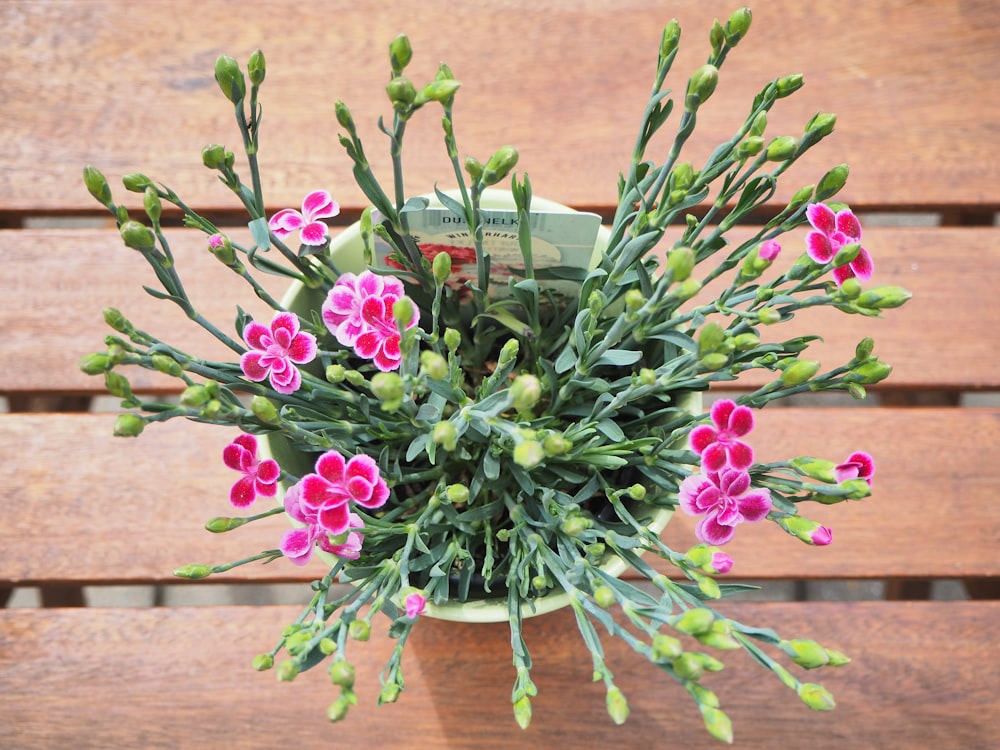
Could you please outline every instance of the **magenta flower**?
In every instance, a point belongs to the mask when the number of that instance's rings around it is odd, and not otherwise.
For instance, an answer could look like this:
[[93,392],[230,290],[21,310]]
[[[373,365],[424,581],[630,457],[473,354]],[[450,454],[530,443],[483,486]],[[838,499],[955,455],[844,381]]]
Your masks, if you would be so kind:
[[284,506],[289,516],[305,526],[285,532],[279,544],[279,548],[284,555],[296,565],[304,565],[308,562],[317,543],[321,549],[345,559],[357,559],[360,555],[364,535],[355,530],[363,527],[363,520],[355,513],[348,513],[348,529],[340,535],[334,536],[325,533],[317,521],[316,515],[301,503],[301,482],[289,488],[285,495]]
[[[860,242],[862,234],[860,223],[854,213],[847,208],[835,213],[823,203],[815,203],[808,206],[806,212],[807,217],[814,230],[809,232],[806,237],[808,255],[817,263],[826,264],[833,260],[839,250],[846,245]],[[855,258],[847,264],[833,269],[833,275],[838,287],[848,278],[855,277],[862,281],[869,281],[873,272],[873,261],[867,250],[863,246]]]
[[837,465],[834,469],[834,475],[838,483],[857,478],[866,480],[869,486],[872,486],[875,469],[874,461],[871,455],[863,452],[855,452],[850,455],[844,463]]
[[781,250],[781,245],[775,240],[771,239],[761,243],[758,249],[758,256],[761,260],[768,261],[772,261],[777,258]]
[[224,246],[224,237],[220,234],[216,233],[209,236],[208,241],[209,247],[213,249],[218,249]]
[[809,543],[816,546],[825,546],[831,544],[833,536],[831,529],[825,526],[820,525],[809,533]]
[[729,555],[721,551],[717,551],[712,553],[712,559],[710,563],[710,567],[716,574],[724,574],[729,572],[733,566],[734,562],[733,558]]
[[[323,319],[328,328],[343,346],[352,346],[358,356],[372,360],[378,369],[387,372],[398,368],[401,356],[400,349],[401,338],[393,311],[393,306],[404,297],[403,285],[398,279],[378,275],[366,270],[358,275],[347,273],[338,278],[322,307]],[[412,305],[413,315],[405,328],[412,328],[419,321],[419,311]]]
[[717,472],[727,466],[736,469],[746,469],[753,463],[754,455],[752,448],[738,439],[746,435],[753,429],[754,423],[753,412],[749,407],[736,405],[733,400],[721,399],[712,404],[710,413],[713,424],[698,426],[691,431],[689,438],[691,448],[701,457],[703,470],[707,472]]
[[318,219],[333,217],[339,214],[339,206],[327,191],[315,191],[308,194],[303,200],[301,212],[290,208],[280,210],[268,220],[269,229],[282,240],[294,231],[299,230],[301,244],[315,246],[323,245],[328,235],[328,226]]
[[687,477],[681,484],[678,495],[680,507],[690,515],[705,515],[696,525],[695,534],[701,541],[714,545],[723,545],[733,538],[736,526],[744,521],[755,522],[762,520],[771,510],[772,504],[769,489],[752,489],[748,472],[728,468],[718,472],[710,472],[705,475],[698,474]]
[[366,455],[357,455],[346,461],[337,451],[327,451],[317,460],[314,473],[308,474],[301,479],[299,503],[303,513],[326,534],[337,536],[342,534],[350,528],[350,502],[371,509],[381,507],[389,496],[388,486],[381,477],[375,460]]
[[242,355],[240,365],[247,378],[258,383],[268,377],[273,388],[280,393],[289,394],[298,390],[301,384],[301,374],[295,365],[308,363],[317,355],[316,338],[310,333],[301,331],[297,316],[288,312],[277,312],[269,327],[254,321],[247,324],[243,331],[243,337],[250,350]]
[[365,300],[370,297],[382,297],[392,294],[397,301],[405,295],[402,283],[395,277],[376,274],[366,270],[360,274],[344,273],[337,280],[322,306],[322,317],[328,328],[341,345],[353,347],[358,338],[368,328],[362,318],[362,307]]
[[413,619],[424,613],[426,606],[426,597],[419,593],[410,593],[405,599],[405,613],[408,618]]
[[273,497],[276,493],[276,483],[280,475],[280,467],[273,459],[257,460],[257,439],[251,434],[241,434],[223,449],[223,462],[230,468],[241,472],[244,476],[233,485],[230,491],[230,501],[235,507],[244,508],[252,504],[258,496]]

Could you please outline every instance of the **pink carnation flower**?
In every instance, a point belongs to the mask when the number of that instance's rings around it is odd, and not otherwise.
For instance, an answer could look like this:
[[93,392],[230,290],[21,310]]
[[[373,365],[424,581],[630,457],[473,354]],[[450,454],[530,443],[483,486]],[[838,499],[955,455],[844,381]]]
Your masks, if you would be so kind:
[[273,459],[257,460],[257,439],[251,434],[241,434],[223,449],[223,462],[228,467],[245,475],[234,483],[230,491],[230,501],[235,507],[244,508],[252,504],[258,496],[269,497],[275,496],[277,487],[276,483],[280,475],[280,467]]
[[279,550],[292,562],[297,565],[305,565],[310,559],[317,543],[322,550],[346,559],[358,559],[363,542],[363,535],[357,530],[363,527],[363,520],[355,513],[348,513],[347,530],[339,535],[333,536],[325,532],[318,523],[317,514],[301,502],[301,482],[289,488],[284,499],[284,507],[289,516],[304,526],[285,532],[279,544]]
[[316,461],[315,473],[305,475],[299,483],[301,492],[299,501],[303,513],[308,515],[325,533],[336,536],[345,532],[350,526],[350,502],[371,509],[381,507],[389,496],[388,486],[381,477],[375,460],[364,454],[352,457],[349,461],[335,451],[327,451]]
[[318,219],[333,217],[339,214],[339,206],[327,191],[315,191],[308,194],[303,200],[301,212],[290,208],[280,210],[268,220],[269,229],[282,240],[294,231],[299,230],[301,244],[312,246],[323,246],[328,234],[328,225]]
[[705,475],[698,474],[687,477],[681,484],[678,495],[680,507],[688,515],[705,515],[697,524],[695,531],[697,537],[705,543],[716,545],[725,544],[733,538],[736,526],[744,521],[755,522],[762,520],[771,510],[772,503],[769,489],[753,489],[750,485],[750,476],[747,472],[733,469],[725,469],[720,472],[710,472]]
[[753,463],[754,455],[752,447],[738,439],[746,435],[753,429],[754,423],[753,412],[749,407],[736,405],[734,401],[723,398],[713,403],[710,412],[712,425],[702,425],[693,429],[689,436],[691,448],[701,457],[703,470],[707,472],[717,472],[727,466],[737,469],[746,469]]
[[[807,253],[817,263],[826,264],[833,260],[839,250],[846,245],[860,242],[862,234],[861,225],[854,213],[847,208],[836,213],[822,202],[808,205],[806,212],[807,218],[814,229],[806,235]],[[855,258],[847,264],[833,269],[833,275],[838,287],[848,278],[855,277],[862,281],[869,281],[873,272],[873,261],[867,250],[863,246]]]
[[413,619],[424,613],[426,606],[426,597],[419,593],[410,593],[405,599],[405,613],[408,618]]
[[871,455],[863,452],[855,452],[850,455],[844,463],[837,465],[834,469],[834,475],[838,483],[857,478],[866,480],[869,486],[872,486],[875,469],[874,461]]
[[250,350],[242,355],[240,365],[247,378],[256,382],[269,378],[272,387],[281,394],[291,394],[301,387],[301,374],[295,365],[309,362],[317,355],[316,338],[310,333],[300,331],[300,324],[296,315],[286,312],[279,312],[274,317],[269,327],[255,321],[248,322],[243,331],[243,337]]

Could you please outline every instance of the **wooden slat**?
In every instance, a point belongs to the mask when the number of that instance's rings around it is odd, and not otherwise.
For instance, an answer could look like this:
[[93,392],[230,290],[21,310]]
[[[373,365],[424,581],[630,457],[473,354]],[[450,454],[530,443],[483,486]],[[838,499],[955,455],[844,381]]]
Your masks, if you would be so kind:
[[[228,489],[236,475],[221,464],[221,451],[233,431],[180,422],[152,426],[136,441],[111,437],[111,415],[1,415],[0,444],[18,447],[17,470],[3,473],[0,496],[18,510],[0,529],[0,549],[5,550],[0,583],[138,583],[172,581],[171,570],[185,563],[222,563],[274,548],[286,524],[280,516],[219,536],[201,530],[205,520],[216,515],[241,515],[228,505]],[[812,454],[840,461],[857,448],[873,452],[878,464],[874,496],[862,502],[804,508],[803,514],[834,528],[834,544],[823,548],[808,547],[768,523],[742,526],[727,549],[737,561],[731,578],[950,578],[1000,575],[1000,564],[993,553],[1000,541],[1000,510],[993,497],[1000,482],[1000,465],[993,458],[1000,435],[1000,409],[765,409],[751,438],[762,462]],[[265,567],[255,563],[228,573],[221,579],[260,581],[311,580],[326,572],[318,562],[304,570],[279,560]],[[681,551],[694,544],[693,519],[678,514],[667,527],[665,540]]]
[[[550,0],[496,4],[428,0],[391,14],[375,2],[329,2],[321,19],[312,5],[293,2],[136,3],[125,0],[11,0],[0,5],[6,40],[0,53],[0,87],[4,92],[4,138],[0,139],[0,211],[45,213],[97,209],[80,184],[80,167],[92,162],[114,178],[138,170],[168,182],[195,207],[232,210],[239,205],[200,164],[200,150],[208,142],[236,144],[239,136],[212,76],[215,56],[227,52],[244,63],[253,49],[263,47],[268,61],[262,153],[268,206],[296,206],[308,190],[327,186],[353,211],[363,204],[336,136],[332,102],[341,98],[353,108],[378,170],[389,163],[375,120],[392,112],[382,93],[388,72],[387,43],[399,32],[409,33],[416,51],[411,75],[418,85],[432,78],[439,60],[447,60],[464,86],[457,109],[461,151],[483,158],[507,141],[517,145],[537,191],[579,207],[607,207],[615,201],[617,174],[628,158],[649,87],[662,25],[676,16],[685,32],[671,88],[683,93],[689,73],[708,56],[707,32],[714,17],[725,19],[737,5],[727,0],[677,0],[666,6],[656,0],[584,5]],[[797,134],[817,110],[840,115],[836,137],[799,165],[778,199],[815,180],[832,164],[848,161],[855,170],[843,198],[859,205],[933,208],[947,206],[996,210],[1000,165],[984,157],[1000,148],[997,98],[983,95],[983,72],[1000,68],[1000,27],[984,21],[994,9],[991,2],[883,0],[852,5],[848,21],[839,7],[777,0],[755,5],[753,27],[732,58],[686,152],[696,164],[738,127],[754,93],[772,78],[801,71],[808,88],[775,108],[768,135]],[[451,170],[442,154],[438,114],[416,118],[408,130],[410,187],[419,192],[450,181]],[[140,46],[122,28],[158,30],[143,36]]]
[[[0,725],[0,745],[17,750],[65,745],[80,748],[134,747],[269,748],[280,745],[385,747],[406,739],[415,746],[497,748],[659,746],[710,748],[719,744],[706,735],[689,697],[671,680],[617,641],[606,640],[606,658],[633,711],[625,727],[617,727],[605,716],[603,687],[590,681],[592,666],[567,610],[526,622],[525,638],[534,656],[533,676],[539,688],[531,728],[522,732],[511,719],[509,635],[504,625],[463,625],[424,620],[415,628],[404,657],[405,690],[396,705],[376,707],[377,673],[394,645],[379,628],[368,643],[351,643],[350,659],[356,668],[359,701],[342,724],[330,725],[324,711],[336,694],[324,672],[302,673],[293,684],[276,684],[273,673],[252,673],[250,657],[271,647],[281,627],[298,615],[297,609],[277,607],[0,611],[0,691],[5,697],[5,720]],[[995,667],[1000,654],[996,639],[988,637],[1000,613],[1000,602],[860,603],[732,604],[726,614],[749,624],[779,626],[786,637],[811,636],[855,659],[845,667],[811,674],[795,669],[803,681],[820,681],[835,694],[839,706],[830,713],[813,713],[775,679],[741,655],[726,654],[727,669],[702,681],[717,694],[733,722],[738,747],[806,749],[857,747],[956,748],[985,750],[1000,745],[1000,672]]]
[[[0,360],[19,364],[6,370],[0,390],[9,393],[49,391],[103,393],[103,378],[83,375],[76,365],[82,355],[102,349],[105,335],[113,332],[103,323],[101,309],[116,305],[139,327],[191,352],[213,357],[233,357],[232,353],[186,319],[173,304],[152,299],[140,287],[156,283],[151,271],[138,254],[123,248],[113,230],[0,230],[0,262],[4,270],[0,285],[5,302],[0,311]],[[872,284],[901,284],[915,295],[903,309],[889,311],[881,320],[846,315],[830,309],[804,311],[792,323],[772,329],[783,336],[822,332],[826,340],[808,351],[830,368],[849,360],[862,336],[873,335],[879,357],[895,366],[889,388],[1000,389],[1000,369],[996,368],[992,338],[983,332],[1000,327],[1000,301],[993,292],[993,280],[1000,275],[1000,231],[990,228],[946,229],[879,229],[866,231],[865,240],[876,259],[876,277]],[[178,267],[193,301],[206,316],[232,334],[237,303],[255,315],[269,315],[269,309],[252,295],[248,287],[207,253],[202,236],[178,229],[171,236]],[[135,369],[129,375],[136,390],[176,387],[176,381]],[[803,231],[788,235],[780,262],[789,263],[802,252],[795,244],[805,236]],[[266,276],[261,280],[279,297],[285,284],[281,279]],[[722,387],[764,382],[761,374]],[[63,320],[65,310],[71,311],[71,323]]]

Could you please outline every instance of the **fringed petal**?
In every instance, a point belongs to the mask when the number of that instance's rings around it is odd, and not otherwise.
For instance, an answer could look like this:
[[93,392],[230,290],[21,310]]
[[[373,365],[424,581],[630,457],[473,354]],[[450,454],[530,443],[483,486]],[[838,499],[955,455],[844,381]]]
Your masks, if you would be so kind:
[[813,227],[824,234],[829,235],[833,233],[836,229],[836,217],[833,211],[827,205],[820,203],[813,203],[808,206],[806,210],[806,215],[809,222]]

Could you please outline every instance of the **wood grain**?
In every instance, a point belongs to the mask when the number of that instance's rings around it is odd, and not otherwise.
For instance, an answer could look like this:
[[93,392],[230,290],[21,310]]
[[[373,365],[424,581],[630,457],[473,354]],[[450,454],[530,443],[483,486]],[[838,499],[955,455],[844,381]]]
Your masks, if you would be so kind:
[[[522,733],[511,717],[509,635],[504,626],[463,625],[425,620],[417,625],[403,661],[406,687],[397,704],[376,708],[377,674],[393,645],[378,625],[369,643],[351,643],[350,658],[356,667],[359,701],[342,724],[330,725],[324,711],[336,695],[324,672],[304,673],[292,684],[276,684],[273,674],[250,671],[251,656],[270,648],[280,629],[298,613],[283,607],[208,607],[191,609],[0,610],[0,693],[5,696],[5,719],[0,725],[0,744],[11,750],[33,750],[64,745],[76,748],[255,748],[328,746],[381,747],[402,743],[421,748],[504,748],[636,746],[718,747],[705,733],[692,702],[675,683],[614,639],[606,639],[606,658],[633,711],[626,725],[617,728],[605,715],[603,688],[590,682],[591,666],[568,611],[526,621],[525,637],[534,657],[537,689],[532,726]],[[831,713],[813,713],[775,679],[741,655],[725,654],[727,669],[704,680],[733,720],[738,748],[806,750],[853,747],[956,748],[986,750],[1000,745],[1000,672],[995,668],[1000,652],[996,639],[988,637],[1000,612],[1000,602],[857,603],[733,604],[726,614],[747,624],[778,625],[788,637],[809,636],[851,655],[853,663],[835,670],[797,674],[805,681],[820,681],[837,697],[838,707]]]
[[[138,440],[112,438],[110,415],[0,415],[0,445],[18,446],[17,470],[3,473],[0,496],[18,510],[0,525],[0,548],[5,551],[0,584],[172,582],[172,569],[187,563],[223,563],[276,547],[286,522],[279,516],[219,536],[203,531],[204,522],[216,515],[242,515],[228,505],[228,489],[236,475],[222,465],[220,452],[234,431],[179,421],[150,427]],[[727,549],[737,561],[730,577],[757,579],[837,578],[956,578],[1000,575],[1000,564],[993,553],[1000,542],[1000,509],[993,499],[1000,475],[994,447],[1000,440],[1000,409],[814,409],[767,409],[759,415],[752,441],[762,462],[812,454],[840,461],[856,449],[870,450],[878,464],[873,498],[834,506],[804,505],[803,514],[834,528],[834,544],[819,549],[802,544],[770,523],[742,526]],[[269,565],[251,564],[218,577],[224,581],[309,581],[327,572],[319,562],[303,569],[281,560]],[[693,519],[677,513],[668,525],[663,538],[676,549],[685,550],[695,543]],[[950,446],[946,464],[939,460],[942,445]],[[53,523],[53,512],[69,522]]]
[[[517,145],[537,192],[579,207],[607,207],[615,202],[617,174],[627,162],[650,84],[662,26],[676,16],[685,32],[670,86],[683,93],[688,75],[708,56],[707,29],[739,5],[728,0],[632,0],[626,3],[571,3],[554,0],[495,3],[458,3],[434,0],[387,9],[380,2],[326,2],[319,17],[314,6],[286,0],[274,2],[148,3],[113,0],[11,0],[0,5],[6,42],[0,50],[0,87],[4,92],[4,117],[0,142],[0,211],[33,214],[98,210],[80,183],[82,165],[92,162],[113,180],[136,170],[170,183],[192,206],[207,210],[236,210],[236,200],[201,166],[200,151],[208,143],[238,143],[230,108],[213,81],[214,60],[224,52],[244,63],[254,48],[262,47],[268,59],[261,157],[268,208],[297,206],[307,191],[325,186],[352,212],[364,205],[336,136],[332,104],[339,98],[351,105],[376,169],[384,174],[389,160],[375,119],[392,111],[382,93],[388,73],[387,45],[399,32],[409,33],[416,51],[411,75],[418,85],[432,78],[439,60],[447,60],[463,85],[456,112],[461,152],[484,158],[507,142]],[[740,125],[752,97],[768,80],[802,72],[808,87],[775,108],[767,135],[798,134],[817,110],[839,114],[837,134],[797,165],[775,200],[786,199],[797,186],[815,182],[830,166],[848,161],[854,169],[843,198],[859,206],[997,210],[1000,166],[986,155],[999,151],[998,98],[990,95],[988,72],[1000,67],[1000,28],[984,21],[994,9],[990,2],[963,0],[883,0],[852,5],[849,21],[837,6],[778,0],[754,5],[754,26],[723,69],[721,82],[684,154],[696,166]],[[438,114],[416,118],[408,130],[408,171],[412,193],[450,183],[452,173],[443,155]]]
[[[899,284],[915,295],[907,305],[876,320],[828,309],[805,310],[788,324],[762,330],[763,336],[792,336],[821,332],[825,339],[807,351],[830,369],[852,358],[857,341],[869,334],[876,339],[876,354],[895,368],[886,388],[966,390],[1000,387],[993,339],[987,332],[1000,327],[1000,302],[992,287],[1000,272],[1000,233],[991,228],[905,229],[874,228],[865,233],[865,242],[875,257],[876,277],[872,284]],[[0,309],[0,360],[19,363],[5,372],[0,393],[104,393],[103,378],[84,375],[76,364],[83,355],[103,349],[104,336],[113,332],[105,325],[100,311],[106,306],[118,306],[135,325],[187,351],[209,357],[233,357],[231,352],[191,322],[171,303],[154,300],[141,290],[142,284],[156,284],[151,271],[138,254],[123,247],[112,230],[0,230],[0,292],[6,302]],[[237,303],[256,316],[270,315],[269,309],[251,294],[246,284],[207,253],[203,236],[177,229],[170,236],[178,268],[195,305],[208,318],[233,335]],[[136,391],[176,389],[176,381],[136,368],[128,374]],[[804,230],[788,234],[778,268],[801,255],[795,242],[803,242]],[[766,382],[767,373],[750,373],[739,381],[720,384],[723,389],[745,388]],[[280,278],[264,276],[260,280],[279,298],[286,284]],[[58,323],[61,310],[72,310],[72,325]]]

